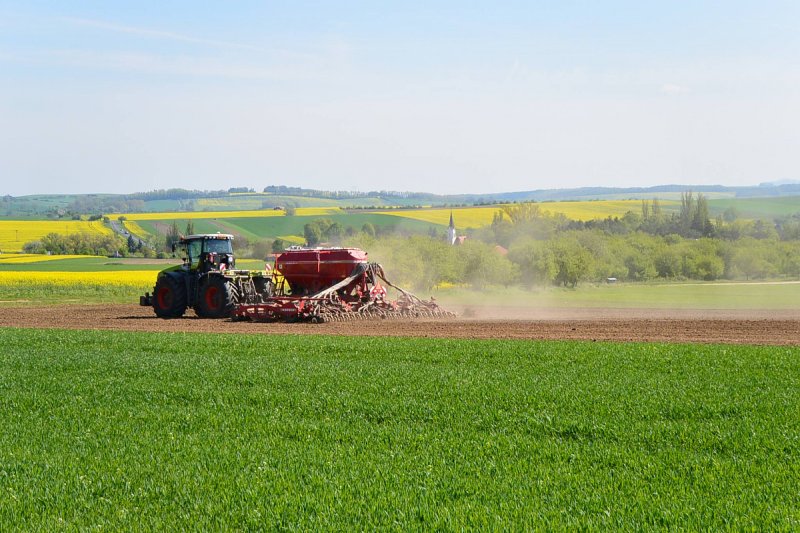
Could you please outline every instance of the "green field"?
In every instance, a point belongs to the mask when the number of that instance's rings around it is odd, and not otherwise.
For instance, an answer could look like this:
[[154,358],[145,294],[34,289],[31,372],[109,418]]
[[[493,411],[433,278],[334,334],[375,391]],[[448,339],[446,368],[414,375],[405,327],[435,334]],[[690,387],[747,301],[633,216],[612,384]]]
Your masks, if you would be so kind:
[[198,209],[231,210],[239,210],[262,209],[262,205],[265,201],[272,206],[278,205],[300,207],[338,207],[342,208],[351,207],[389,206],[404,205],[402,198],[388,202],[382,198],[370,197],[345,199],[319,198],[311,197],[278,195],[263,193],[251,193],[249,194],[234,194],[230,196],[221,198],[201,199],[196,200]]
[[436,293],[436,298],[446,304],[482,306],[508,306],[541,308],[554,307],[581,308],[704,309],[714,310],[745,309],[798,309],[800,300],[800,281],[788,282],[778,282],[660,283],[581,284],[576,289],[551,287],[530,290],[494,288],[490,291],[476,291],[460,288],[442,290]]
[[709,200],[709,208],[713,214],[719,214],[732,207],[738,212],[738,216],[744,218],[753,219],[772,220],[776,218],[800,213],[800,197],[795,196],[793,197],[759,198],[739,198],[713,199]]
[[800,348],[600,343],[162,334],[0,329],[0,428],[0,523],[4,530],[96,529],[465,529],[727,529],[790,530],[800,528]]
[[[452,305],[480,308],[481,306],[547,308],[650,308],[673,309],[797,309],[800,301],[800,282],[783,282],[655,283],[583,284],[574,289],[547,287],[531,289],[493,287],[490,291],[479,291],[464,287],[433,290],[432,294],[445,306]],[[56,301],[74,303],[138,302],[139,291],[131,288],[87,283],[72,286],[39,284],[28,288],[14,284],[6,284],[0,279],[0,305],[37,304]],[[156,272],[181,261],[179,259],[153,260],[95,257],[86,257],[28,263],[0,264],[0,278],[3,272],[79,272],[152,271],[155,282]],[[237,268],[257,270],[265,268],[262,260],[238,259]]]
[[[0,306],[39,305],[60,303],[65,304],[117,303],[138,303],[140,295],[152,289],[159,271],[172,265],[181,263],[180,259],[153,260],[95,257],[60,259],[31,263],[0,264]],[[62,273],[85,273],[77,283],[67,283],[53,282],[37,277],[28,281],[8,280],[6,274],[12,275],[20,273],[32,275],[43,272],[52,274],[55,279]],[[118,279],[124,281],[131,271],[143,272],[145,281],[141,283],[107,283],[108,279],[96,280],[92,278],[92,273],[120,273],[118,278],[111,277],[111,281]],[[240,269],[263,270],[265,262],[258,260],[239,259],[236,264]]]
[[0,272],[9,271],[31,272],[35,271],[54,272],[90,272],[113,271],[144,270],[158,271],[172,264],[180,264],[180,259],[162,260],[152,260],[144,261],[140,260],[120,259],[90,256],[85,258],[75,258],[26,263],[8,264],[0,263]]
[[[0,272],[7,271],[32,272],[99,272],[140,270],[157,272],[172,265],[181,263],[181,258],[173,258],[160,260],[154,259],[126,258],[110,258],[94,256],[81,258],[58,259],[38,262],[3,264],[0,260]],[[250,259],[238,259],[235,267],[243,269],[263,269],[265,261]]]
[[[302,236],[305,224],[321,218],[328,219],[341,224],[344,229],[350,226],[357,230],[361,230],[362,226],[367,223],[373,224],[376,228],[386,228],[403,229],[417,233],[426,233],[431,227],[442,229],[441,225],[384,214],[366,213],[349,213],[347,214],[300,216],[222,218],[192,220],[196,232],[205,233],[225,232],[243,236],[249,240],[270,239],[290,235]],[[169,218],[162,220],[142,220],[136,222],[151,235],[163,234],[172,222]],[[187,220],[175,219],[182,230],[186,226]]]

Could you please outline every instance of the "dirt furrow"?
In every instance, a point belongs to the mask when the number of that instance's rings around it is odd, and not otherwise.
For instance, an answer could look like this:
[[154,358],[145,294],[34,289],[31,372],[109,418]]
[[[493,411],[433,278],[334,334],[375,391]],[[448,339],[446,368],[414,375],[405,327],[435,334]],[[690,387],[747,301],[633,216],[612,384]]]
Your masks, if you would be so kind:
[[442,338],[501,339],[574,339],[600,341],[628,341],[800,345],[800,313],[792,311],[738,311],[718,312],[695,310],[631,309],[567,309],[529,310],[525,318],[485,318],[498,314],[487,311],[472,318],[460,318],[449,320],[369,321],[317,324],[274,324],[205,320],[190,316],[181,319],[163,320],[155,317],[151,309],[132,305],[70,305],[49,307],[28,306],[14,307],[0,307],[0,327],[91,329],[128,331],[228,333],[371,336],[396,336]]

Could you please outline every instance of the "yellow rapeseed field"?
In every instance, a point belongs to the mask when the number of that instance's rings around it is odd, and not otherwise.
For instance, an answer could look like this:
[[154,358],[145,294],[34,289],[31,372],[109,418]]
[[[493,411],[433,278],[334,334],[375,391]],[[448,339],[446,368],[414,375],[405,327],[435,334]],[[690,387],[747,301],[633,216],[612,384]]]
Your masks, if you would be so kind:
[[[642,200],[602,200],[600,201],[549,202],[542,203],[538,204],[542,210],[551,214],[563,214],[571,219],[584,221],[596,219],[603,219],[610,216],[615,217],[621,217],[630,211],[641,215]],[[670,207],[678,202],[672,201],[660,201],[661,207]]]
[[494,214],[500,208],[496,206],[490,207],[448,208],[414,209],[416,210],[392,210],[380,211],[376,213],[418,220],[435,224],[448,225],[451,211],[452,211],[455,223],[458,228],[475,228],[491,224]]
[[[259,218],[266,217],[285,216],[284,211],[278,210],[249,210],[245,211],[203,211],[181,212],[163,212],[133,213],[121,215],[127,219],[126,224],[130,221],[155,220],[184,220],[197,219],[236,218]],[[310,207],[308,208],[296,208],[296,215],[301,216],[313,216],[337,214],[344,213],[339,207]]]
[[0,271],[0,285],[12,285],[16,284],[37,285],[91,285],[129,287],[140,287],[147,288],[153,286],[157,275],[154,271],[141,270],[137,271],[87,272],[77,272],[57,271],[53,272],[37,271]]
[[[451,211],[454,218],[454,222],[457,228],[475,228],[490,225],[495,214],[502,207],[496,206],[457,208],[439,208],[408,210],[393,210],[379,211],[378,213],[413,219],[440,225],[448,225]],[[603,200],[598,201],[552,202],[536,203],[542,212],[551,215],[563,214],[569,218],[582,221],[607,218],[609,216],[622,216],[629,211],[640,213],[641,209],[641,200]],[[662,201],[661,206],[667,206],[676,203],[669,201]]]
[[123,221],[123,227],[130,233],[136,236],[144,238],[148,235],[148,232],[141,227],[137,222],[129,220]]
[[338,207],[304,207],[296,209],[296,215],[301,216],[314,216],[329,215],[342,214],[345,212]]
[[305,243],[305,238],[301,236],[293,235],[281,235],[276,238],[295,244],[301,245]]
[[83,233],[90,233],[111,234],[112,230],[100,221],[79,221],[75,220],[61,221],[26,221],[4,220],[0,222],[0,251],[20,251],[25,243],[37,240],[50,233],[68,234]]
[[19,264],[27,264],[34,263],[57,260],[81,258],[94,257],[98,256],[74,255],[55,255],[33,254],[0,254],[0,264],[6,264],[10,265]]

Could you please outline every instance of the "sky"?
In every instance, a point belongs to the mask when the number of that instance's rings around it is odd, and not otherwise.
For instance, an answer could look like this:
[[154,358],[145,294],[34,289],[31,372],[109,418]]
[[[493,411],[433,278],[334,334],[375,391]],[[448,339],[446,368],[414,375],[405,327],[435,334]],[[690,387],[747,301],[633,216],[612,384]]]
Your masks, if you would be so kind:
[[260,1],[212,2],[0,1],[0,194],[81,193],[124,193],[176,187],[211,190],[276,185],[351,191],[388,190],[445,193],[482,193],[585,186],[645,186],[669,183],[743,185],[800,178],[800,2],[750,1],[446,1],[362,2]]

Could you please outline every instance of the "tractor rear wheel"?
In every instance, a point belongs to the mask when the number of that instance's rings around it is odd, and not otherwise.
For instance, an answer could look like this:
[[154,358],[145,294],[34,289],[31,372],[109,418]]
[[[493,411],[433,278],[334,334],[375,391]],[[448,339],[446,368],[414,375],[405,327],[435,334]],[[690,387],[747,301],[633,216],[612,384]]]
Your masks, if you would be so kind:
[[175,318],[183,316],[187,306],[187,299],[186,286],[183,280],[176,276],[168,274],[158,277],[154,290],[153,301],[153,307],[157,316],[161,318]]
[[225,318],[231,316],[235,307],[238,303],[238,291],[232,282],[218,276],[210,276],[201,286],[199,292],[195,310],[198,316],[205,318]]

